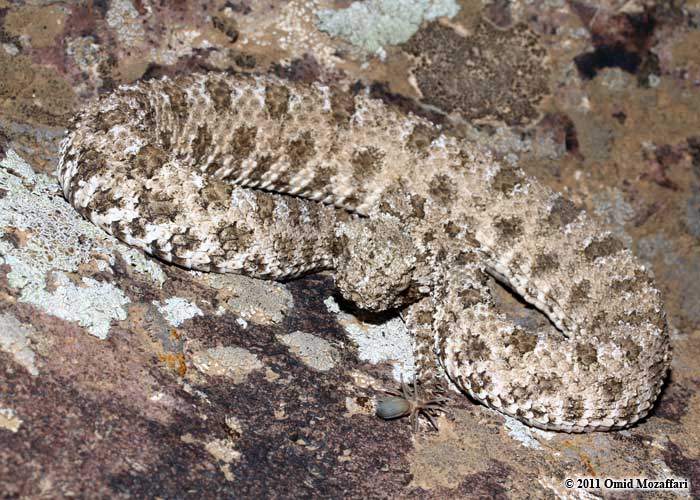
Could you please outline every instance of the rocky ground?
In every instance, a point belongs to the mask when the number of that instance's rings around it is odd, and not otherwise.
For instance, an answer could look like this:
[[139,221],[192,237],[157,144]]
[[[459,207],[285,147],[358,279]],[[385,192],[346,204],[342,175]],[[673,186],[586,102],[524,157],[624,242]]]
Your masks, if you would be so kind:
[[[700,2],[517,0],[365,0],[158,2],[145,0],[0,2],[0,360],[0,498],[421,498],[700,498],[700,54]],[[368,86],[376,97],[427,117],[469,139],[481,141],[590,210],[652,266],[666,300],[674,354],[672,374],[652,415],[628,431],[574,435],[533,430],[456,394],[436,433],[426,427],[414,435],[406,421],[385,422],[374,417],[373,398],[412,370],[411,341],[398,317],[362,314],[336,298],[331,277],[321,274],[282,284],[231,276],[191,272],[161,263],[123,245],[81,219],[62,198],[53,175],[60,141],[74,112],[86,101],[123,83],[185,72],[222,71],[273,73],[302,82],[322,81],[357,90]],[[691,487],[676,493],[565,489],[564,479],[574,477],[688,479]],[[503,306],[531,321],[542,321],[503,292]]]

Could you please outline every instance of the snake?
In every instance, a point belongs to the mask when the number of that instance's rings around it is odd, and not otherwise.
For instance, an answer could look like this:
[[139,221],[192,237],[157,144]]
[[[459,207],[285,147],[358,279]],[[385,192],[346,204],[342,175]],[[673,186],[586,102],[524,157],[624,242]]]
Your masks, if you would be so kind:
[[[475,141],[468,141],[415,114],[404,112],[358,88],[351,92],[336,85],[294,83],[274,76],[209,72],[141,81],[120,87],[87,103],[76,115],[61,146],[57,175],[66,199],[85,217],[117,238],[165,262],[200,271],[243,274],[260,279],[289,280],[313,272],[329,271],[342,297],[371,312],[398,308],[414,341],[419,377],[445,377],[452,387],[490,408],[541,429],[578,433],[622,429],[645,417],[654,405],[672,360],[663,300],[650,271],[619,238],[580,207]],[[535,328],[512,319],[498,308],[491,285],[495,280],[542,313],[554,328]]]

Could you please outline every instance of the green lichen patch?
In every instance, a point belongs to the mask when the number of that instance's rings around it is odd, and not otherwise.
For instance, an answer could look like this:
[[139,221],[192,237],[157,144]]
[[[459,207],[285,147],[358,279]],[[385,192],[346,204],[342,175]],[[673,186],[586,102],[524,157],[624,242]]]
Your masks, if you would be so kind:
[[226,305],[221,308],[221,313],[229,310],[239,317],[239,324],[250,321],[257,324],[280,324],[288,312],[294,305],[293,297],[287,288],[282,284],[270,281],[256,279],[241,275],[229,274],[212,274],[203,275],[202,279],[209,286],[219,291],[219,300]]
[[407,41],[420,27],[424,20],[431,21],[441,17],[452,17],[458,13],[460,6],[453,0],[369,0],[369,1],[351,3],[347,8],[338,10],[320,10],[316,12],[318,19],[317,25],[320,30],[341,38],[370,52],[381,51],[385,46],[399,44]]
[[335,366],[340,357],[338,351],[327,341],[317,336],[299,331],[286,335],[279,335],[277,338],[288,347],[292,353],[308,366],[320,371],[325,371],[329,370]]
[[[5,194],[0,199],[0,260],[11,268],[7,275],[9,285],[18,290],[19,300],[36,306],[47,313],[66,320],[77,322],[91,334],[103,339],[107,337],[112,320],[122,320],[126,318],[125,306],[130,302],[123,291],[114,283],[105,280],[116,262],[115,251],[119,252],[126,262],[161,286],[166,277],[156,264],[148,260],[140,253],[121,244],[82,218],[60,195],[60,188],[46,175],[38,175],[13,150],[9,150],[5,159],[0,162],[0,188]],[[84,276],[77,280],[73,278],[84,265],[93,264],[102,274],[99,280]]]
[[171,297],[165,301],[165,305],[161,305],[156,301],[152,301],[158,310],[171,325],[176,327],[180,326],[183,322],[196,316],[201,316],[203,313],[201,309],[196,305],[180,297]]
[[331,296],[324,303],[330,312],[338,313],[338,320],[351,340],[357,345],[359,359],[373,364],[377,364],[387,361],[393,365],[392,373],[394,379],[412,380],[415,375],[414,342],[402,320],[398,317],[386,318],[386,321],[377,324],[365,323],[353,316],[342,311]]
[[231,380],[234,384],[244,382],[249,374],[255,370],[263,368],[263,364],[256,355],[244,348],[229,346],[217,347],[195,352],[192,356],[192,364],[202,373],[210,376],[225,377]]
[[30,325],[24,325],[17,320],[12,314],[0,314],[0,350],[12,355],[15,362],[25,368],[32,376],[37,376],[39,372],[35,364],[35,353],[32,348],[32,340],[36,333]]
[[21,418],[18,417],[13,409],[9,408],[0,408],[0,429],[4,429],[16,433],[19,429],[23,422]]

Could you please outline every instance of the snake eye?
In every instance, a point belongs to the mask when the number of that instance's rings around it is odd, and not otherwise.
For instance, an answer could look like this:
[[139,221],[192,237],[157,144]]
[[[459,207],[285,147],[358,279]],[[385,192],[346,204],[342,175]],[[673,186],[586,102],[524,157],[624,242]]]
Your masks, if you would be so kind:
[[376,415],[381,418],[386,420],[398,418],[408,415],[412,412],[412,406],[410,402],[404,398],[399,396],[388,396],[379,400],[377,406]]

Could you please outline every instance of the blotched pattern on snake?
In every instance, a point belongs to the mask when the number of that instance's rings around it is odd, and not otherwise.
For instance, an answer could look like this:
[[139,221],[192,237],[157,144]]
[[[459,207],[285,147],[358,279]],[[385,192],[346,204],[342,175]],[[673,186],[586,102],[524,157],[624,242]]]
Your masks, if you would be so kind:
[[[402,306],[405,322],[416,338],[416,354],[425,378],[438,367],[459,388],[492,408],[540,428],[576,432],[622,428],[646,416],[659,392],[670,361],[669,341],[661,299],[646,268],[619,241],[574,204],[513,167],[497,161],[482,147],[453,138],[422,118],[401,113],[361,92],[357,95],[319,84],[304,86],[267,76],[206,74],[136,83],[96,100],[80,113],[63,145],[58,175],[67,199],[87,218],[122,240],[164,260],[197,270],[240,273],[275,280],[330,269],[343,296],[372,311]],[[557,333],[529,330],[500,314],[486,285],[488,274],[497,278],[552,320]]]

